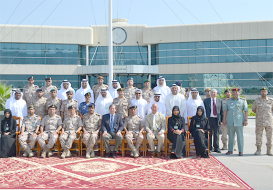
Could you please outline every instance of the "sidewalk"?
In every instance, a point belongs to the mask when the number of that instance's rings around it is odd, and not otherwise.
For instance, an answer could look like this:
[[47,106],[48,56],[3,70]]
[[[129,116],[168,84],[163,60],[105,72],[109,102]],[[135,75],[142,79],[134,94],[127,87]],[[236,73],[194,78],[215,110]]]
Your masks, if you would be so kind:
[[[273,190],[273,156],[266,155],[266,143],[265,130],[263,136],[262,154],[259,156],[255,156],[254,153],[256,151],[255,140],[256,142],[255,131],[255,117],[250,117],[248,121],[249,125],[244,128],[244,156],[238,156],[238,148],[236,144],[237,151],[234,151],[234,154],[228,156],[224,154],[228,151],[222,151],[222,154],[212,152],[212,155],[215,157],[226,166],[233,172],[249,185],[256,190]],[[220,148],[222,148],[222,143],[220,139]]]

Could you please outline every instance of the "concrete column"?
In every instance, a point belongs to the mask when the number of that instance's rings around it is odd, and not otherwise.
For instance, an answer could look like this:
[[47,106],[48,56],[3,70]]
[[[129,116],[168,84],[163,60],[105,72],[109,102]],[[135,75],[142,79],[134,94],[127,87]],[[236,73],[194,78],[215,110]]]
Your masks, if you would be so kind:
[[[151,46],[152,45],[148,44],[148,64],[150,67],[151,63]],[[149,77],[148,77],[151,82],[151,74],[149,74]]]

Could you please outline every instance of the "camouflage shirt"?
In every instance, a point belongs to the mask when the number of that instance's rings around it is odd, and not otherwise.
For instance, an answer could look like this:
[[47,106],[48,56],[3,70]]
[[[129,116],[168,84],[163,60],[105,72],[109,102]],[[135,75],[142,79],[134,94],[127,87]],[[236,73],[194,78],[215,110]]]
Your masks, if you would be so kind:
[[46,114],[46,109],[47,111],[46,104],[47,99],[45,97],[41,97],[40,99],[37,97],[36,96],[33,100],[33,103],[32,103],[34,107],[35,111],[35,114],[41,117],[44,117]]
[[24,117],[22,125],[22,129],[23,127],[25,128],[24,132],[32,133],[35,132],[35,131],[38,125],[39,126],[40,126],[41,120],[40,116],[34,114],[33,116],[27,115],[29,116]]
[[43,117],[41,124],[41,126],[44,126],[44,131],[47,132],[52,132],[56,131],[59,126],[63,124],[62,123],[61,117],[55,114],[54,116],[50,117],[50,115],[47,115]]
[[52,89],[56,89],[58,93],[58,90],[56,86],[52,86],[52,85],[48,87],[44,86],[40,87],[42,88],[44,93],[43,96],[43,97],[47,98],[50,98],[51,97],[50,90]]
[[96,98],[97,99],[102,88],[104,88],[109,89],[108,85],[103,84],[101,85],[97,85],[99,84],[95,85],[94,85],[92,89],[94,94],[94,102],[96,102]]
[[264,126],[264,127],[268,126],[272,126],[272,117],[273,103],[273,99],[268,97],[266,99],[262,99],[261,97],[255,100],[252,106],[252,110],[256,112],[256,126]]
[[36,90],[39,89],[39,86],[35,85],[30,86],[28,85],[24,87],[23,90],[23,97],[22,97],[26,102],[28,107],[29,106],[33,103],[32,102],[33,99],[36,95]]
[[131,132],[140,132],[141,129],[144,128],[144,124],[142,118],[136,115],[134,116],[129,116],[125,118],[124,127],[126,127],[127,130]]
[[94,133],[92,132],[96,131],[100,128],[101,124],[101,118],[100,114],[95,113],[91,115],[88,113],[86,113],[83,117],[83,126],[86,131],[90,133]]
[[128,116],[129,103],[127,99],[125,97],[121,98],[118,97],[113,100],[113,104],[115,104],[116,108],[116,113],[120,114],[121,116],[122,114],[122,118],[124,118]]
[[69,132],[72,133],[77,131],[79,127],[82,127],[83,125],[82,121],[80,117],[81,116],[79,116],[75,114],[75,115],[71,117],[69,114],[64,120],[63,124],[63,128],[65,132]]
[[144,88],[142,90],[142,98],[146,100],[147,102],[151,102],[152,98],[154,94],[155,93],[153,89],[151,89],[151,88],[147,90]]
[[68,107],[72,105],[75,106],[76,111],[80,110],[78,108],[78,101],[73,99],[69,100],[67,99],[62,101],[61,109],[60,111],[64,112],[64,118],[69,115],[68,108]]
[[133,88],[126,87],[124,90],[124,95],[125,97],[128,101],[129,102],[133,99],[135,98],[135,90],[138,88],[134,87],[131,87]]
[[55,99],[51,99],[53,98],[51,97],[47,99],[46,104],[46,108],[47,110],[49,106],[54,105],[56,106],[56,114],[60,116],[61,116],[60,111],[62,103],[62,99],[61,98],[57,98],[57,96]]

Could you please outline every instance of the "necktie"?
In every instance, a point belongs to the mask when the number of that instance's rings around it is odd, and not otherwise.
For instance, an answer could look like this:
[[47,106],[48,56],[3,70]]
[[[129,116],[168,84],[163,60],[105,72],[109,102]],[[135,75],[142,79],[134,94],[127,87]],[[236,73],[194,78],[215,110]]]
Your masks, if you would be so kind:
[[111,126],[111,130],[110,128],[111,132],[114,132],[114,126],[113,115],[111,115],[111,120],[110,122]]
[[217,115],[216,104],[215,105],[215,100],[213,98],[213,115]]

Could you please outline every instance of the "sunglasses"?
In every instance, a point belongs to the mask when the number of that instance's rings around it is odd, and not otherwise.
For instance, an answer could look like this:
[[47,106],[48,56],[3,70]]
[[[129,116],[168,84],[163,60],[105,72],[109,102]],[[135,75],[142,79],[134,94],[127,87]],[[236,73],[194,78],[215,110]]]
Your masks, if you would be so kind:
[[140,93],[134,93],[137,94],[142,94]]

